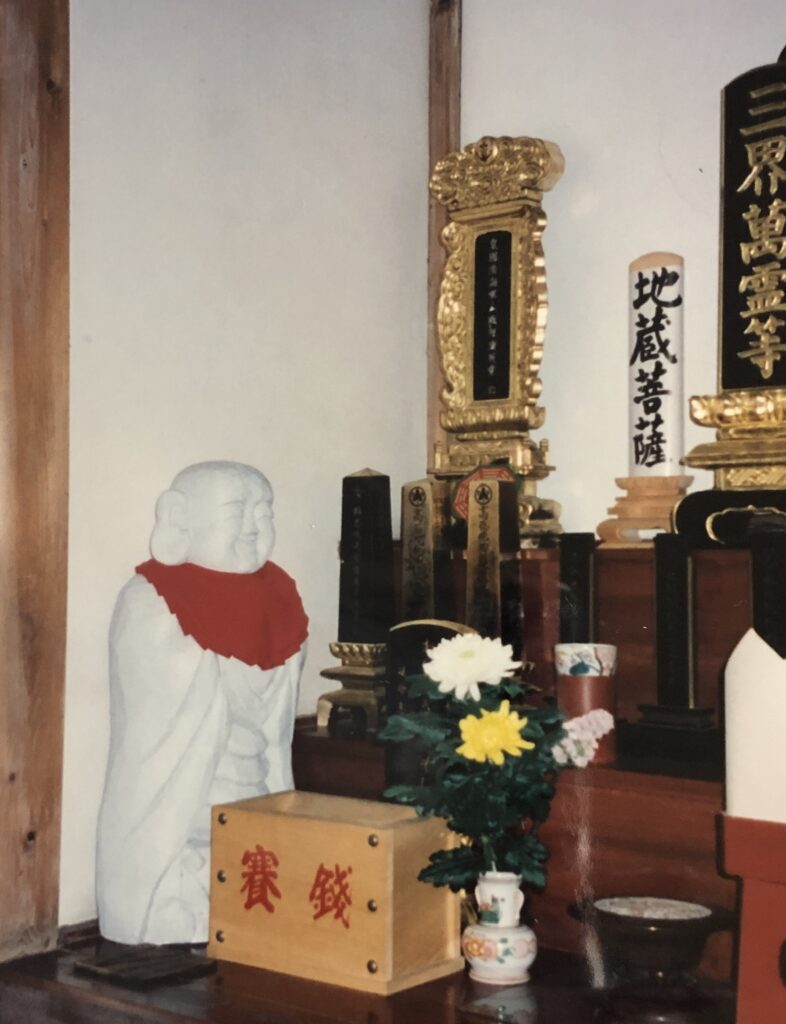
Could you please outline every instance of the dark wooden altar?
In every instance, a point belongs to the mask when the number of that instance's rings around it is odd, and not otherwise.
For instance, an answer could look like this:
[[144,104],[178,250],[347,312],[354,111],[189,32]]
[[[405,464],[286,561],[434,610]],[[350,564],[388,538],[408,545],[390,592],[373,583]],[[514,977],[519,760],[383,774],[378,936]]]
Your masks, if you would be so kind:
[[[617,678],[618,716],[636,719],[638,704],[654,701],[656,690],[655,645],[655,584],[652,548],[612,549],[600,547],[595,555],[596,573],[597,642],[617,644],[619,653]],[[720,706],[723,668],[732,650],[751,622],[749,551],[745,550],[697,550],[693,551],[695,624],[694,643],[698,705]],[[559,559],[555,550],[523,550],[521,572],[524,612],[524,640],[527,657],[535,663],[532,681],[549,692],[553,686],[551,649],[556,642],[559,619]]]
[[[722,783],[623,770],[611,765],[563,773],[544,837],[551,851],[548,887],[527,902],[541,948],[530,989],[537,1024],[589,1024],[596,1021],[603,989],[591,985],[581,926],[566,912],[570,902],[581,896],[625,892],[669,896],[736,908],[739,884],[722,873],[718,826],[722,803]],[[60,951],[10,963],[0,968],[0,1018],[4,1020],[129,1024],[133,1021],[286,1024],[473,1024],[466,1005],[493,994],[495,989],[471,981],[464,972],[385,998],[232,964],[221,964],[215,975],[135,992],[74,973],[74,960],[85,957],[85,946],[72,950],[67,944]],[[655,698],[654,579],[651,550],[600,550],[597,559],[598,640],[619,645],[618,689],[620,714],[635,719],[638,704]],[[724,661],[750,622],[749,576],[746,552],[696,552],[695,559],[697,694],[700,702],[718,708]],[[299,719],[292,752],[298,789],[379,799],[385,786],[385,749],[373,738],[329,737],[316,731],[314,719]],[[537,550],[521,552],[526,657],[535,662],[532,680],[547,695],[553,687],[550,650],[557,637],[559,603],[557,551]],[[715,999],[707,1024],[730,1024],[733,1020],[733,936],[727,931],[710,939],[701,969],[703,989]],[[456,576],[460,586],[463,566],[457,561]]]
[[[609,766],[562,773],[550,820],[542,833],[551,851],[548,887],[530,900],[540,942],[553,948],[580,954],[584,943],[581,926],[566,912],[576,897],[625,892],[669,896],[736,908],[738,884],[719,870],[718,818],[723,806],[722,783],[667,775],[625,771]],[[620,650],[617,682],[619,715],[635,721],[640,703],[654,702],[656,689],[655,656],[654,567],[652,549],[599,549],[596,557],[598,641],[616,644]],[[748,554],[744,551],[696,551],[694,557],[695,631],[697,703],[718,709],[718,720],[722,723],[722,671],[729,654],[750,623]],[[299,719],[293,751],[296,783],[299,788],[379,799],[384,787],[384,749],[375,739],[329,738],[317,732],[311,719]],[[539,549],[521,551],[521,570],[525,656],[536,664],[531,679],[546,696],[554,690],[551,650],[556,641],[559,620],[558,551]],[[715,935],[708,944],[701,973],[728,981],[733,976],[732,935],[728,932]],[[462,566],[455,565],[460,590]]]

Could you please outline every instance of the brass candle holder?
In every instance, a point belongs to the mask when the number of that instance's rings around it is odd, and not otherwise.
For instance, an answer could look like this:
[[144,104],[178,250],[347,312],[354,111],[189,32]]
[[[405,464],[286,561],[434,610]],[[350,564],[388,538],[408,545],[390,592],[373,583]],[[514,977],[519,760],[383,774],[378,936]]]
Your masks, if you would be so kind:
[[350,712],[353,720],[353,732],[376,732],[380,724],[380,708],[385,698],[385,686],[387,645],[376,643],[334,642],[329,645],[331,654],[342,662],[340,666],[323,669],[319,674],[324,678],[339,682],[342,686],[320,696],[317,703],[317,730],[326,733],[335,727],[335,717],[342,709]]

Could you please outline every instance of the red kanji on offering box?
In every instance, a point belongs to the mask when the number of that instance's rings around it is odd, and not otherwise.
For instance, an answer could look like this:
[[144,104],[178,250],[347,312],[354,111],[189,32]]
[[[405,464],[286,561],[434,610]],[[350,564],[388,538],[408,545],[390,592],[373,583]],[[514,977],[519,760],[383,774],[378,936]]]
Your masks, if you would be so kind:
[[326,868],[324,864],[320,863],[315,876],[309,898],[314,908],[314,920],[329,914],[348,928],[349,924],[348,909],[351,904],[351,900],[348,877],[352,870],[351,866],[342,870],[337,863],[333,870]]
[[249,910],[255,906],[260,905],[272,913],[275,909],[270,897],[281,898],[281,894],[276,884],[277,874],[275,870],[279,863],[274,853],[267,851],[261,846],[257,845],[255,851],[245,850],[242,859],[242,865],[248,869],[242,872],[244,883],[241,889],[241,893],[246,893],[245,909]]

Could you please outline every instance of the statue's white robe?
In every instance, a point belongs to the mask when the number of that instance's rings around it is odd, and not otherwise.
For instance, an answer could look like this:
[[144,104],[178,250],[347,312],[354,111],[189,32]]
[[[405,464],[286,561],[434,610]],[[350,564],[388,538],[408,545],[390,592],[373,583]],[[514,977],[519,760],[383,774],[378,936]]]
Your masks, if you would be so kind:
[[108,769],[98,828],[97,897],[100,928],[104,938],[123,943],[202,943],[208,941],[210,812],[211,805],[293,788],[291,746],[304,646],[282,665],[267,671],[201,648],[193,638],[184,635],[177,620],[151,584],[138,574],[120,591],[110,630],[111,738]]

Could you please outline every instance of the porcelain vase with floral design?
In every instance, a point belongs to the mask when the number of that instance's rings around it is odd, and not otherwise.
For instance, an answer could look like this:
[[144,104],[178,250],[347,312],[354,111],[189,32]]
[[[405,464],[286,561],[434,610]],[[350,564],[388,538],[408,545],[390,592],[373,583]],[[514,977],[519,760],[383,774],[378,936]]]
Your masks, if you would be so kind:
[[475,892],[479,915],[478,922],[467,926],[462,936],[462,950],[470,966],[470,978],[489,984],[520,984],[529,980],[529,969],[537,955],[537,942],[534,932],[528,926],[519,924],[519,917],[524,898],[521,888],[521,878],[510,872],[487,872],[480,876]]

